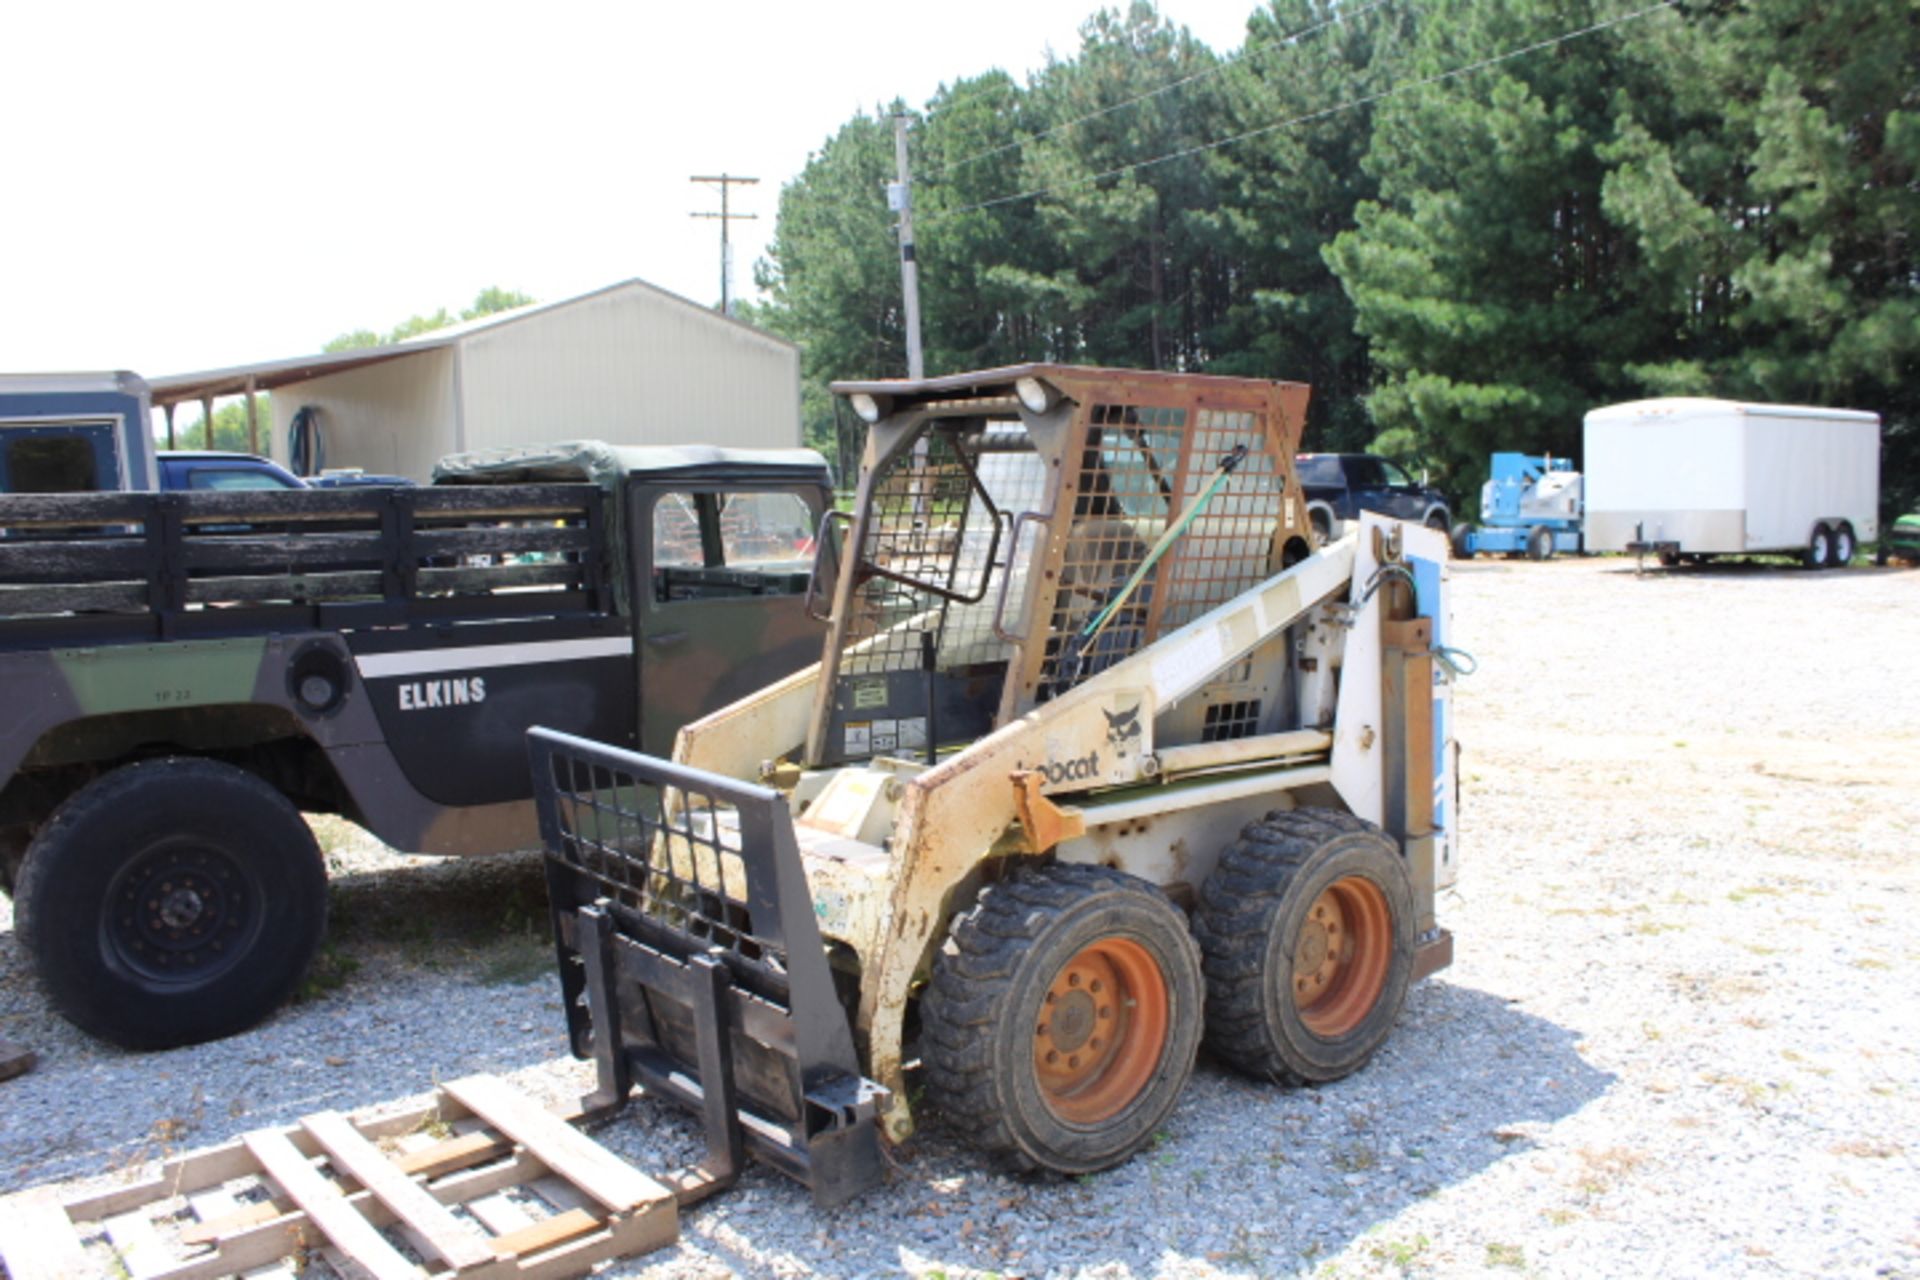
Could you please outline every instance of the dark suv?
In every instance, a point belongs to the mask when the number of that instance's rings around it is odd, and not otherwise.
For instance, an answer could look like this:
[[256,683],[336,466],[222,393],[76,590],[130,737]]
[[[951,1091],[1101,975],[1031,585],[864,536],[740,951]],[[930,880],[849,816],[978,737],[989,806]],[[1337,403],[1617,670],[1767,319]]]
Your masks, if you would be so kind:
[[160,489],[165,490],[225,490],[298,489],[308,487],[307,483],[271,460],[247,453],[219,451],[162,450],[158,454]]
[[1310,522],[1323,542],[1339,535],[1344,522],[1356,519],[1363,510],[1423,524],[1446,533],[1451,526],[1451,513],[1445,497],[1436,489],[1411,479],[1400,467],[1385,458],[1368,454],[1301,454],[1296,457],[1297,474],[1307,499]]

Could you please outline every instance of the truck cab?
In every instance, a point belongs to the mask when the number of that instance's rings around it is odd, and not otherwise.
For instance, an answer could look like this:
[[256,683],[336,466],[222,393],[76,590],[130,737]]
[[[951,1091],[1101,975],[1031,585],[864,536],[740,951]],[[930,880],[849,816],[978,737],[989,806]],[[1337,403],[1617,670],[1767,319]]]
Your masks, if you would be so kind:
[[61,374],[0,374],[0,495],[90,492],[156,488],[158,480],[150,431],[150,395],[145,381],[129,371]]
[[[831,471],[815,451],[572,444],[461,455],[442,462],[433,485],[252,488],[219,483],[135,492],[0,494],[0,526],[33,542],[0,541],[0,887],[14,896],[16,929],[59,1010],[83,1029],[128,1048],[161,1048],[226,1036],[257,1022],[297,986],[325,931],[325,866],[301,813],[340,813],[402,852],[467,856],[530,847],[537,841],[524,734],[535,723],[662,753],[683,724],[819,660],[824,623],[809,615],[806,591],[816,532],[832,502]],[[115,907],[129,888],[153,910],[128,914]],[[181,849],[191,849],[196,878],[174,873]],[[219,471],[234,459],[198,457]]]

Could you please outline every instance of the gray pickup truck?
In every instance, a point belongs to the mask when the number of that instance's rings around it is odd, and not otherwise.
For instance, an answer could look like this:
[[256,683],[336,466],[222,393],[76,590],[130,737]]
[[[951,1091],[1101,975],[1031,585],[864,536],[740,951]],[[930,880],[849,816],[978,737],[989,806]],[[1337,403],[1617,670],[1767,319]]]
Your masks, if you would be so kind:
[[129,1048],[158,1048],[222,1037],[254,1024],[297,987],[325,932],[325,866],[303,813],[341,813],[398,850],[462,856],[536,845],[524,732],[536,723],[665,755],[680,725],[818,659],[822,629],[804,600],[815,539],[831,501],[830,470],[815,452],[571,445],[450,460],[429,487],[320,490],[0,495],[0,885],[13,895],[16,929],[58,1009],[86,1031]]

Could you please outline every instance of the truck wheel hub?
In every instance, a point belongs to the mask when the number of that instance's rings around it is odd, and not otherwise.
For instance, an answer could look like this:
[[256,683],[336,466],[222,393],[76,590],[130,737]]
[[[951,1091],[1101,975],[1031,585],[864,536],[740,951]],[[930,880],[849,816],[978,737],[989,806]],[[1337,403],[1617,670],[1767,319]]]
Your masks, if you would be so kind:
[[171,982],[200,979],[229,967],[244,951],[244,945],[254,928],[249,881],[223,853],[209,848],[159,848],[133,861],[117,879],[102,922],[105,943],[127,967],[150,981]]
[[181,886],[167,893],[160,906],[159,919],[167,928],[177,931],[187,930],[197,923],[206,908],[206,901],[193,887]]

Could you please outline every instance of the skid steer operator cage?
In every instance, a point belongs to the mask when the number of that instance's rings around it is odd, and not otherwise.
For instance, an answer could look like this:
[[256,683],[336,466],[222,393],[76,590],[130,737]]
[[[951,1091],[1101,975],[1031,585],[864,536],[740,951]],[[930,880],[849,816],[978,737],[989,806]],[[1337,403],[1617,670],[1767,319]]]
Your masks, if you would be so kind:
[[821,1204],[839,1203],[880,1180],[876,1113],[887,1092],[860,1075],[848,1014],[830,969],[785,799],[778,792],[537,727],[528,738],[572,1051],[598,1066],[597,1106],[618,1107],[636,1085],[698,1111],[705,1120],[710,1154],[693,1181],[703,1194],[734,1179],[744,1149],[809,1185]]
[[[939,745],[969,742],[1072,687],[1308,554],[1306,509],[1291,465],[1308,400],[1303,384],[1055,366],[1026,366],[924,381],[835,384],[872,423],[845,545],[823,536],[813,586],[818,597],[831,579],[832,628],[808,742],[807,763],[816,767],[886,756],[932,759]],[[1224,683],[1208,721],[1259,731]]]

